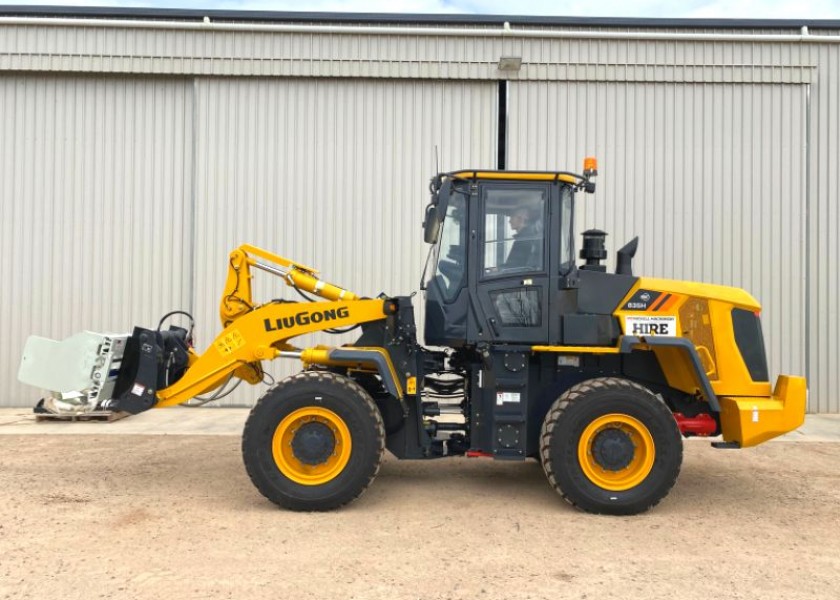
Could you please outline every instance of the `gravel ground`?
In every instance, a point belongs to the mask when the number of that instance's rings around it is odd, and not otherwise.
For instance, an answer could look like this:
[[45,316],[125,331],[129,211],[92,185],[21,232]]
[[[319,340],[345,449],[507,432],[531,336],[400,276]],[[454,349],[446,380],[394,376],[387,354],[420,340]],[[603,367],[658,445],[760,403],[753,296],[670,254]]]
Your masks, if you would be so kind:
[[687,442],[684,469],[671,495],[650,513],[631,518],[599,517],[574,511],[550,489],[539,465],[474,459],[404,462],[388,457],[371,489],[357,502],[340,511],[323,514],[293,513],[274,508],[255,491],[243,470],[237,438],[214,436],[0,435],[0,599],[192,598],[357,599],[674,598],[840,598],[840,443],[775,443],[744,451],[716,451],[703,442]]

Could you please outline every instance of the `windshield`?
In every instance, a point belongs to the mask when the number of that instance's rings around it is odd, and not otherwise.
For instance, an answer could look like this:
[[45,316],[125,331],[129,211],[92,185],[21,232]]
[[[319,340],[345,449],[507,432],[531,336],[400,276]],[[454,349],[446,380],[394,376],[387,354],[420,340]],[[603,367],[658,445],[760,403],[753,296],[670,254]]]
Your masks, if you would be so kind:
[[[466,271],[466,253],[467,219],[466,202],[461,194],[453,194],[450,198],[439,241],[434,250],[433,260],[435,265],[434,271],[431,277],[437,282],[445,300],[450,301],[457,295],[457,291],[461,288]],[[427,281],[427,287],[432,281]]]

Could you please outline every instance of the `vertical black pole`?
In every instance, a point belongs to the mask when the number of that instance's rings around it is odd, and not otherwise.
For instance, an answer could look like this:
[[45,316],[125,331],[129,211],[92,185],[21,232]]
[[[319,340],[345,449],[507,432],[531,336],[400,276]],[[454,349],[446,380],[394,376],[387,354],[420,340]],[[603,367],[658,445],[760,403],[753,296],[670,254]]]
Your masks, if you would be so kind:
[[505,170],[507,161],[507,137],[508,97],[508,83],[505,79],[498,82],[498,129],[497,152],[497,170]]

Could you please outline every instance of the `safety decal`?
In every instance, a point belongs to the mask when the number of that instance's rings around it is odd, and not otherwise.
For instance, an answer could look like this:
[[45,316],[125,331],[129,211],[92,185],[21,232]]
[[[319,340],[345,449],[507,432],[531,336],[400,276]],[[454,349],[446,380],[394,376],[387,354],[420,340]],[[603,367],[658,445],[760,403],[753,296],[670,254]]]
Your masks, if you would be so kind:
[[500,406],[506,403],[520,403],[520,393],[514,392],[497,392],[496,397],[497,397],[496,404]]
[[215,346],[218,352],[223,356],[228,356],[240,348],[245,345],[245,341],[239,330],[234,329],[228,332],[222,337],[215,342]]
[[624,316],[625,332],[626,335],[639,336],[677,336],[677,328],[676,323],[678,319],[674,316]]

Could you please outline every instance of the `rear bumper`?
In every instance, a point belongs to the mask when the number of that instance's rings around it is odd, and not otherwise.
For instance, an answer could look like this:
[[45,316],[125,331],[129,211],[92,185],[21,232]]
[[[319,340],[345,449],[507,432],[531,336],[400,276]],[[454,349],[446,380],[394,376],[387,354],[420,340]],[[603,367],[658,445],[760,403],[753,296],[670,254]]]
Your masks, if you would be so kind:
[[721,409],[720,415],[723,438],[727,442],[736,442],[742,447],[754,446],[773,438],[794,430],[803,424],[805,414],[807,389],[805,377],[780,375],[778,379],[771,397],[719,397]]

